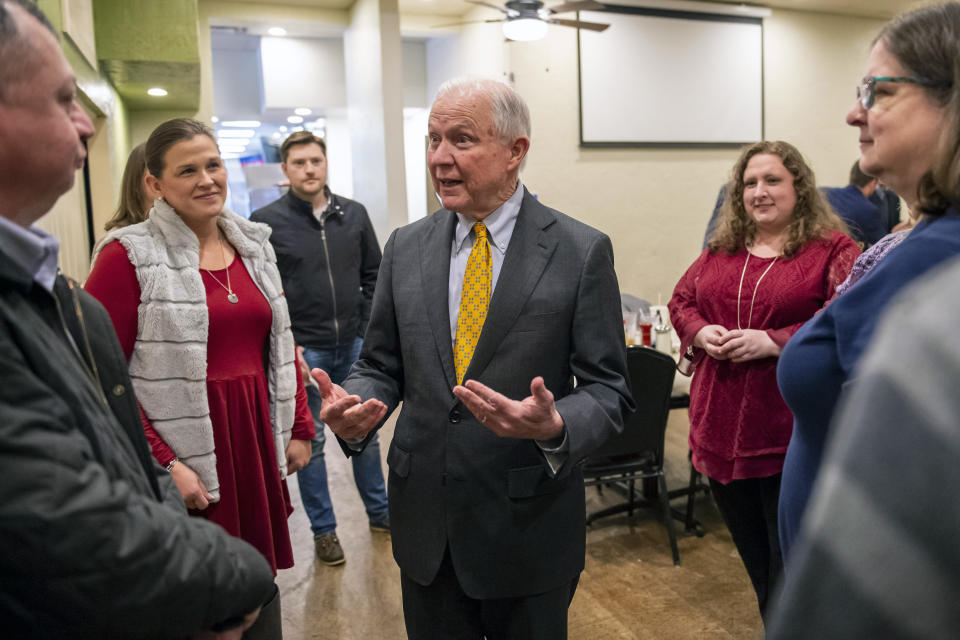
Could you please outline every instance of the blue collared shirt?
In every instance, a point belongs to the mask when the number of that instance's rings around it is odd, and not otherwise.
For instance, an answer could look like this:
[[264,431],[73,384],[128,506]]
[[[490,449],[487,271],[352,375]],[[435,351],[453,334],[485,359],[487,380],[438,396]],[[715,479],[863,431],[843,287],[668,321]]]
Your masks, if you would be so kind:
[[32,276],[33,280],[49,292],[52,292],[58,271],[58,260],[59,242],[51,235],[33,226],[25,228],[0,215],[0,247],[13,263]]
[[[524,186],[518,182],[517,188],[511,197],[483,220],[491,249],[492,267],[491,298],[496,287],[507,249],[518,217],[524,194]],[[458,219],[452,244],[448,286],[448,300],[450,321],[451,339],[455,341],[462,288],[467,262],[472,249],[474,239],[473,226],[476,223],[460,213],[456,213]]]

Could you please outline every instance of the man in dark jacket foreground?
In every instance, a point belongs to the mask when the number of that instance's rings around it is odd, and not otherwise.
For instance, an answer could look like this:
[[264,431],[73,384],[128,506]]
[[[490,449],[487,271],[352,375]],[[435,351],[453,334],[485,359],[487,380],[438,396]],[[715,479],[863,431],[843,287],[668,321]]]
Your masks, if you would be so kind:
[[254,548],[205,520],[189,518],[170,476],[153,462],[147,447],[125,361],[108,315],[95,300],[57,272],[58,242],[33,226],[71,186],[85,156],[84,141],[94,133],[92,123],[76,101],[74,76],[44,15],[25,0],[0,0],[0,470],[0,548],[0,614],[4,637],[108,638],[189,637],[238,638],[275,592],[270,567]]

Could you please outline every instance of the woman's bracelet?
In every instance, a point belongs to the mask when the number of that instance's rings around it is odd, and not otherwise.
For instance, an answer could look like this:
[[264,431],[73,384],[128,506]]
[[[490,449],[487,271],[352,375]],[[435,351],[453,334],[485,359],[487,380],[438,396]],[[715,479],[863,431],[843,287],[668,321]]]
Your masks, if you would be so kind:
[[179,457],[175,457],[165,466],[165,470],[170,473],[174,465],[178,462],[179,462]]

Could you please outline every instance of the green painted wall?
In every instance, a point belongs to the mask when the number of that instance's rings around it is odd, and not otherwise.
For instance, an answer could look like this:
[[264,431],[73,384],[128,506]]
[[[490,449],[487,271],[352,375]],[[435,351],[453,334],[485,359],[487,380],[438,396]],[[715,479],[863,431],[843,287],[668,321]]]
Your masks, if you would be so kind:
[[[198,44],[198,13],[196,0],[93,0],[97,55],[103,72],[110,80],[129,108],[137,110],[176,110],[195,111],[199,103],[200,85],[200,58]],[[147,95],[147,89],[159,87],[167,91],[167,95],[159,98]]]
[[152,62],[199,63],[197,26],[198,22],[197,0],[94,0],[98,57],[103,60],[144,61]]

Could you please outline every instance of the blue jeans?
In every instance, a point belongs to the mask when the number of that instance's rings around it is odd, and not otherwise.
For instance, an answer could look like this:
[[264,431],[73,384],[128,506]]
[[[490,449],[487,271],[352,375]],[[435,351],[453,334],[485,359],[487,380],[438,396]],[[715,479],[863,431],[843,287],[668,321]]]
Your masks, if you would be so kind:
[[[315,422],[316,436],[312,443],[312,453],[310,463],[296,473],[303,504],[315,537],[336,530],[336,521],[330,497],[323,449],[325,442],[324,424],[319,419],[322,401],[318,391],[312,386],[307,386],[308,403]],[[351,457],[354,478],[369,519],[373,522],[385,520],[388,516],[388,504],[381,464],[378,435],[374,434],[363,452]],[[358,337],[353,343],[325,349],[305,348],[303,354],[309,368],[321,368],[328,374],[333,382],[339,384],[345,379],[353,363],[358,359],[362,343]]]

